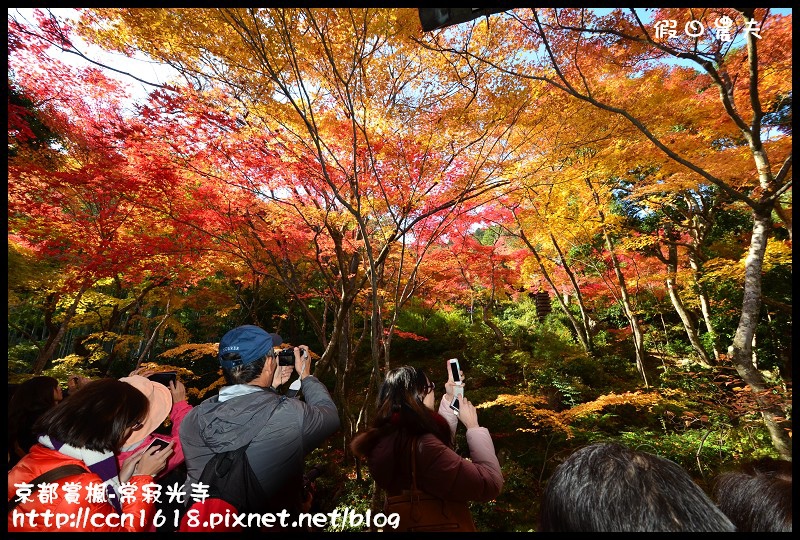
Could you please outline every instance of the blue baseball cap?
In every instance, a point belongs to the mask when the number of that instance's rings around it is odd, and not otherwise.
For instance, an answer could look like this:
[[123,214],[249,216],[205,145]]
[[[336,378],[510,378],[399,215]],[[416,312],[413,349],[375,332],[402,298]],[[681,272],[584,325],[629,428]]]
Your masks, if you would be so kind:
[[[275,347],[283,343],[282,339],[278,334],[270,333],[255,325],[243,325],[228,331],[220,340],[218,353],[221,366],[226,369],[231,369],[237,366],[249,364],[263,357]],[[226,358],[230,353],[238,353],[238,357]]]

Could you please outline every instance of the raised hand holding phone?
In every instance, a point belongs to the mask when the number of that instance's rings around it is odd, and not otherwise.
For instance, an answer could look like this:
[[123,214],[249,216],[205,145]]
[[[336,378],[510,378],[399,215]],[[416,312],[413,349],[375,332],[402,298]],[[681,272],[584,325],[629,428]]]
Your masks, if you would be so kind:
[[170,387],[170,382],[175,384],[177,380],[177,371],[165,371],[163,372],[157,372],[147,375],[147,378],[155,382],[157,382],[165,386]]

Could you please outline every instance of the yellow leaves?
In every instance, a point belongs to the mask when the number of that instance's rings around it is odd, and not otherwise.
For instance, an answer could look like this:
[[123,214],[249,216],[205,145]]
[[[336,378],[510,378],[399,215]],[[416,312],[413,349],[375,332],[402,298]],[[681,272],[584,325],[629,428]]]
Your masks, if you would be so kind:
[[546,430],[563,432],[568,438],[572,437],[572,429],[571,424],[583,418],[589,417],[601,412],[606,408],[621,405],[633,406],[639,409],[650,409],[655,405],[667,402],[669,393],[635,391],[618,394],[613,393],[600,396],[596,400],[580,404],[570,409],[558,412],[546,408],[547,402],[544,397],[528,395],[501,394],[495,400],[478,405],[477,408],[490,408],[496,406],[510,407],[514,409],[514,413],[522,417],[531,424],[531,428],[519,428],[517,431],[535,433]]
[[772,269],[776,266],[783,265],[792,267],[792,249],[791,242],[778,240],[770,240],[767,246],[764,258],[764,262],[761,271],[766,272]]
[[191,344],[182,345],[168,350],[160,354],[159,357],[183,363],[187,363],[196,361],[208,356],[216,357],[218,350],[218,343],[213,343]]
[[723,280],[743,281],[745,273],[745,262],[744,258],[737,260],[733,260],[725,258],[715,258],[708,261],[704,264],[704,274],[699,281],[701,282]]
[[640,251],[645,250],[657,244],[656,238],[646,235],[636,236],[624,237],[619,240],[617,244],[620,248],[620,249],[634,251]]
[[607,407],[617,405],[631,405],[638,408],[643,408],[647,409],[664,400],[662,396],[655,392],[644,392],[637,391],[620,394],[613,393],[601,396],[594,401],[581,404],[567,410],[562,413],[570,421],[585,417],[601,411]]

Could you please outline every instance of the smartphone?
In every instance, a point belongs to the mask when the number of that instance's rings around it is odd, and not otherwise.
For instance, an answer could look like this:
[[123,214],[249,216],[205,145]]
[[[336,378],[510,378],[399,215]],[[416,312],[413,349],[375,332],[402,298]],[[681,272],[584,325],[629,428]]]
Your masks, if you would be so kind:
[[169,442],[165,440],[157,438],[155,438],[150,444],[146,450],[145,449],[145,453],[148,453],[155,447],[162,449],[169,445]]
[[162,372],[154,373],[148,376],[148,379],[161,384],[168,387],[170,386],[170,381],[176,384],[177,376],[177,372],[173,371]]
[[453,389],[453,398],[450,407],[454,414],[458,415],[460,411],[460,399],[463,398],[464,393],[463,382],[461,378],[460,365],[457,358],[453,358],[448,361],[448,363],[455,385]]
[[453,358],[448,361],[450,370],[451,371],[453,380],[456,384],[460,384],[462,382],[460,372],[461,372],[459,362],[457,358]]

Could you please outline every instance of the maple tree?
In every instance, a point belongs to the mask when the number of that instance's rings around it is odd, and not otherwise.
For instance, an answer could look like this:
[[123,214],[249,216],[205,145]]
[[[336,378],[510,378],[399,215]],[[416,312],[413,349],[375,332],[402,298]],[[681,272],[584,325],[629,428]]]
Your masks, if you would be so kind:
[[[254,210],[246,220],[251,230],[251,254],[256,251],[310,315],[302,267],[319,272],[334,320],[330,332],[316,325],[324,351],[319,365],[323,369],[336,357],[337,381],[345,381],[352,349],[347,341],[353,329],[345,327],[366,287],[373,367],[373,387],[377,387],[380,372],[388,367],[393,314],[413,293],[416,270],[429,244],[437,240],[464,203],[478,205],[509,183],[502,173],[504,151],[512,141],[513,126],[522,105],[518,100],[482,96],[478,82],[442,76],[439,87],[424,83],[425,52],[397,31],[416,15],[413,10],[337,9],[259,9],[155,10],[98,9],[84,13],[84,35],[106,47],[124,50],[132,45],[174,66],[199,83],[208,107],[224,108],[244,126],[238,132],[263,141],[269,133],[282,170],[256,165],[253,158],[238,169],[215,164],[231,185],[238,184],[278,203],[265,216]],[[469,105],[490,98],[496,100],[492,113]],[[297,246],[313,246],[314,259],[303,257]],[[251,140],[253,156],[266,157]],[[288,256],[286,245],[295,247],[296,255]],[[275,239],[276,228],[286,237]]]
[[[126,96],[117,83],[94,68],[74,70],[45,54],[46,44],[26,41],[25,29],[12,20],[9,25],[12,47],[8,62],[15,90],[32,103],[26,114],[15,114],[9,126],[9,138],[17,145],[8,165],[9,231],[37,256],[58,262],[63,269],[60,279],[51,283],[48,338],[33,366],[33,373],[39,373],[52,358],[53,353],[91,288],[103,280],[112,279],[130,288],[148,282],[141,294],[168,283],[180,287],[196,279],[195,274],[186,270],[198,261],[198,253],[191,241],[195,235],[173,223],[166,223],[140,202],[159,195],[148,189],[142,160],[157,161],[161,152],[154,151],[158,142],[136,147],[136,123],[126,114]],[[57,136],[57,147],[36,144],[33,151],[29,151],[30,124],[40,123]],[[124,312],[142,301],[140,297],[121,309],[113,308],[112,323],[119,320]],[[52,319],[59,302],[66,302],[67,310],[61,320]],[[44,32],[55,30],[51,19],[41,19]],[[168,168],[161,167],[156,174],[169,173]],[[50,154],[50,159],[39,159],[42,153]]]
[[[704,350],[693,338],[692,310],[700,309],[709,333],[729,303],[713,288],[717,281],[748,285],[755,264],[735,239],[710,235],[715,215],[728,216],[754,206],[775,212],[790,239],[766,244],[761,271],[786,263],[791,251],[791,174],[776,172],[774,193],[760,193],[752,153],[714,90],[714,74],[654,62],[654,44],[626,44],[624,33],[641,39],[632,17],[621,12],[595,21],[567,9],[556,23],[548,11],[515,10],[507,20],[452,29],[451,35],[470,44],[469,51],[443,47],[444,36],[420,40],[413,9],[102,9],[84,11],[81,34],[107,48],[129,52],[139,49],[178,68],[185,84],[162,87],[131,109],[115,84],[94,70],[72,72],[43,54],[49,42],[69,47],[69,30],[43,18],[39,40],[10,24],[9,139],[15,142],[9,168],[9,238],[43,262],[55,261],[61,271],[48,311],[63,328],[84,324],[93,328],[81,345],[109,368],[121,359],[143,363],[168,332],[180,346],[162,357],[174,364],[194,338],[176,314],[206,309],[221,321],[252,322],[279,332],[298,314],[323,347],[317,370],[334,372],[336,398],[352,432],[365,422],[381,372],[391,366],[393,339],[426,340],[403,327],[401,314],[412,303],[445,311],[463,308],[504,354],[489,369],[519,353],[500,311],[546,282],[587,354],[600,327],[631,340],[642,380],[644,347],[667,296],[699,358]],[[769,159],[790,154],[791,134],[780,120],[782,96],[790,95],[785,46],[791,41],[786,20],[768,18],[763,28],[780,38],[759,44],[764,110],[761,124],[779,126],[761,144]],[[727,69],[735,104],[748,89],[745,48],[709,52]],[[613,30],[603,41],[578,39],[580,25],[591,22]],[[781,401],[766,400],[769,384],[753,394],[780,425]],[[213,342],[192,345],[190,358],[215,354]],[[635,395],[625,395],[609,404],[638,403]],[[616,302],[626,317],[607,317]],[[217,381],[192,395],[203,396],[221,383]],[[50,324],[49,337],[60,340],[58,325]],[[368,366],[356,364],[369,349]],[[661,222],[644,228],[641,217]],[[552,417],[567,424],[569,413]],[[537,46],[545,38],[551,53]]]
[[[709,32],[698,36],[683,34],[659,36],[638,11],[617,9],[601,17],[583,8],[514,10],[492,19],[491,39],[473,40],[470,33],[441,31],[428,35],[423,43],[470,66],[476,62],[495,67],[503,76],[514,75],[521,81],[547,84],[597,109],[617,115],[628,121],[637,140],[627,148],[648,158],[645,165],[659,169],[658,180],[677,184],[712,184],[732,199],[750,207],[753,225],[746,265],[741,316],[729,350],[730,358],[745,381],[758,393],[765,388],[763,376],[751,366],[752,340],[761,305],[761,269],[775,211],[791,234],[791,222],[783,208],[782,198],[791,188],[791,138],[781,134],[765,138],[767,112],[779,110],[781,100],[791,92],[790,18],[770,15],[766,9],[655,9],[652,21],[675,20],[679,29],[691,20],[700,21]],[[791,444],[784,412],[765,402],[762,413],[776,449],[784,456],[791,456]],[[711,33],[714,21],[724,15],[731,21],[730,32],[744,41],[742,48]],[[649,85],[676,71],[685,73],[683,86],[671,91],[652,92]],[[659,65],[658,61],[668,57],[691,61],[696,69]],[[530,54],[507,54],[511,43]],[[629,76],[613,77],[618,72]],[[658,90],[671,90],[661,85]]]

